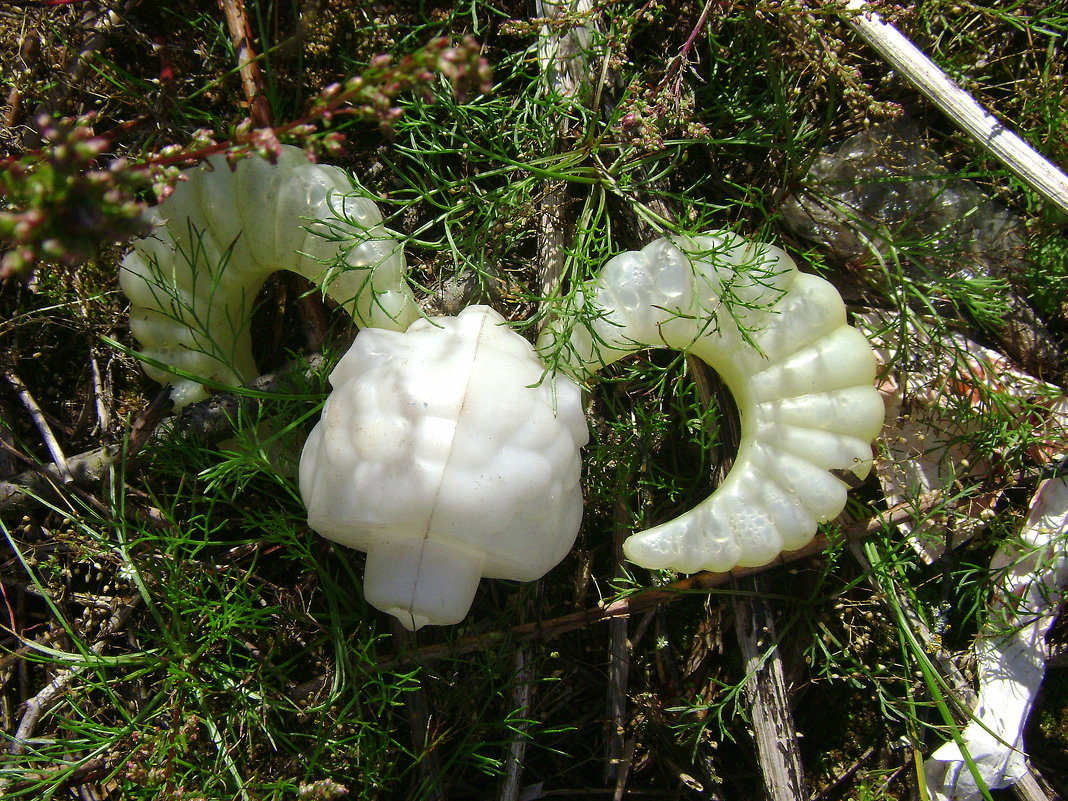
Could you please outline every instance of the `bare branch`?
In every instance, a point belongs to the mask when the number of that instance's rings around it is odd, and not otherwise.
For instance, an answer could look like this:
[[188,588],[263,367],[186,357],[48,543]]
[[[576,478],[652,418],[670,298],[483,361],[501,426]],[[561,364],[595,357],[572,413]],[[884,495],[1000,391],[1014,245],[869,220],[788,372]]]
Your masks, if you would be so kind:
[[847,0],[845,7],[850,13],[846,19],[863,39],[975,141],[1036,191],[1063,211],[1068,213],[1068,176],[1041,155],[1009,129],[956,84],[935,64],[892,25],[883,20],[877,13],[865,10],[867,4],[861,0]]

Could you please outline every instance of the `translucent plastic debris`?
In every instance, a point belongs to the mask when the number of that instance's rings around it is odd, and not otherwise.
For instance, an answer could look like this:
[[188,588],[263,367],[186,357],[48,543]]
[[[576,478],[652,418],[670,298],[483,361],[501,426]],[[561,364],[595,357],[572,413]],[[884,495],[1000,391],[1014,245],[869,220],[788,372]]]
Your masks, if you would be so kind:
[[939,158],[925,146],[914,125],[906,120],[873,126],[815,158],[799,192],[785,200],[780,210],[785,224],[798,235],[810,239],[833,258],[877,282],[885,278],[879,264],[892,265],[936,294],[942,278],[959,283],[981,279],[986,282],[980,293],[1001,305],[998,316],[985,312],[977,322],[995,336],[1001,349],[1025,369],[1040,377],[1056,375],[1068,369],[1044,321],[1028,301],[1021,282],[1027,267],[1027,242],[1024,226],[1007,208],[985,196],[977,185],[953,176]]
[[[171,383],[175,409],[208,395],[199,378],[236,386],[259,375],[252,357],[250,324],[257,294],[269,275],[281,269],[301,274],[318,284],[362,325],[402,330],[420,315],[406,279],[407,268],[399,242],[384,226],[377,206],[355,187],[349,175],[337,167],[310,163],[302,149],[283,145],[275,164],[259,158],[242,159],[232,166],[220,154],[185,172],[170,197],[146,214],[154,232],[136,241],[120,268],[120,285],[130,301],[130,326],[146,357],[145,372],[161,384]],[[189,375],[177,375],[151,361],[183,371]]]
[[783,220],[794,232],[820,244],[842,262],[870,257],[873,250],[886,253],[893,244],[925,240],[929,252],[944,257],[929,263],[939,271],[960,276],[997,276],[1018,271],[1025,243],[1022,227],[1013,215],[996,201],[988,200],[976,185],[950,175],[945,165],[922,142],[915,127],[906,121],[871,126],[815,159],[805,179],[803,190],[785,201],[782,207]]
[[[925,773],[933,801],[973,801],[982,798],[979,781],[989,790],[1011,786],[1027,771],[1022,739],[1024,728],[1044,676],[1047,655],[1045,637],[1054,622],[1068,586],[1068,479],[1062,477],[1042,482],[1032,500],[1030,512],[1018,541],[1008,545],[993,558],[990,569],[1003,573],[986,626],[975,647],[979,676],[979,693],[973,719],[960,734],[960,745],[952,740],[940,747],[925,763]],[[961,745],[978,768],[974,773],[964,758]]]
[[[640,349],[662,347],[690,352],[716,370],[733,395],[741,420],[741,441],[735,464],[720,487],[693,509],[668,522],[631,536],[623,545],[626,557],[642,567],[691,572],[767,564],[783,551],[800,548],[812,539],[819,524],[839,514],[846,503],[847,485],[830,471],[846,469],[862,479],[872,466],[871,442],[883,425],[883,403],[873,384],[877,362],[865,337],[847,323],[844,303],[834,286],[819,277],[799,272],[785,252],[772,246],[752,243],[726,231],[684,239],[662,239],[611,259],[583,295],[591,319],[567,332],[570,359],[575,370],[592,372]],[[542,347],[548,347],[562,334],[548,332]]]
[[[974,486],[994,477],[996,455],[979,453],[973,445],[992,417],[1012,412],[1022,424],[1030,424],[1036,441],[1027,455],[1038,465],[1059,457],[1059,432],[1068,426],[1068,401],[1062,389],[1025,373],[1005,356],[956,332],[940,332],[936,337],[911,321],[902,322],[885,311],[856,314],[855,323],[867,334],[881,362],[895,365],[894,371],[883,373],[879,384],[887,409],[881,454],[875,459],[875,471],[889,505],[928,499],[941,495],[940,504],[954,515],[953,545],[960,545],[986,526],[1002,494],[1001,481],[991,491],[960,497],[960,486]],[[916,550],[929,564],[942,555],[946,541],[944,518],[938,515],[927,518],[918,529],[910,521],[899,524]]]

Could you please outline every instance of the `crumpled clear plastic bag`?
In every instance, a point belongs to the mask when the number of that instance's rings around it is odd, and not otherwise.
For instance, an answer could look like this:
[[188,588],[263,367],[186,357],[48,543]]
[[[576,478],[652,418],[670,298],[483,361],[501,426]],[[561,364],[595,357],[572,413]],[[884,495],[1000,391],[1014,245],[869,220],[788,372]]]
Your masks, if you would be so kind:
[[876,125],[850,138],[835,149],[819,156],[810,168],[802,191],[786,200],[781,209],[784,221],[795,234],[826,245],[834,256],[844,262],[864,257],[875,250],[885,254],[890,244],[923,240],[939,258],[937,268],[960,277],[977,276],[1000,277],[1016,273],[1025,254],[1024,230],[1015,216],[999,203],[986,198],[977,185],[949,174],[945,165],[924,146],[914,126],[906,121]]
[[[1009,209],[985,196],[980,186],[952,174],[939,157],[926,147],[911,121],[897,121],[873,126],[814,159],[801,189],[782,203],[781,212],[785,225],[796,235],[819,243],[835,259],[845,264],[898,264],[905,274],[934,286],[942,280],[995,279],[1006,280],[1001,316],[976,321],[994,334],[1004,352],[1038,378],[1061,378],[1068,364],[1043,321],[1026,300],[1026,288],[1021,285],[1028,258],[1026,233],[1021,222]],[[981,298],[989,289],[976,293]]]

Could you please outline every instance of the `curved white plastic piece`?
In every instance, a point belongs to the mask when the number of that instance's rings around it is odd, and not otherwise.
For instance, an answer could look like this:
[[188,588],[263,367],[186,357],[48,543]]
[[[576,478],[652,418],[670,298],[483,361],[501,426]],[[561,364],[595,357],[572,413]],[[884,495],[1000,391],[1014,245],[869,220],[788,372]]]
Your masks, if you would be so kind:
[[365,328],[330,376],[333,390],[302,452],[299,484],[309,515],[309,526],[327,538],[368,552],[364,592],[369,603],[396,616],[408,629],[456,623],[467,614],[481,576],[527,581],[539,578],[565,556],[573,544],[581,520],[580,449],[589,439],[578,386],[565,376],[548,376],[532,346],[486,306],[471,306],[458,316],[417,320],[405,333]]
[[[1012,786],[1029,771],[1024,746],[1024,729],[1046,674],[1046,637],[1068,592],[1068,477],[1062,476],[1041,482],[1032,499],[1029,514],[1020,535],[993,555],[991,573],[1001,575],[989,608],[989,617],[974,646],[980,688],[971,721],[961,730],[959,737],[942,744],[926,761],[924,768],[932,801],[977,801],[989,795],[979,784],[990,790]],[[962,751],[963,745],[976,769],[974,775]]]
[[[722,485],[694,509],[669,522],[631,536],[623,545],[626,557],[642,567],[691,572],[767,564],[781,552],[802,547],[814,536],[818,524],[839,514],[846,503],[846,485],[829,471],[841,468],[864,478],[872,465],[871,442],[881,428],[885,409],[873,384],[877,363],[866,337],[847,324],[844,305],[833,285],[818,277],[798,272],[792,260],[777,247],[752,244],[730,233],[720,232],[684,239],[660,239],[640,250],[614,256],[584,294],[594,313],[588,326],[578,325],[569,335],[570,363],[579,372],[591,373],[629,354],[652,346],[688,351],[716,370],[734,396],[741,422],[741,441],[735,463]],[[543,342],[543,350],[558,333],[550,331]]]
[[[256,296],[270,273],[290,269],[316,282],[362,325],[403,331],[420,313],[405,278],[406,268],[401,246],[383,226],[378,206],[357,191],[347,173],[336,167],[311,164],[301,149],[284,145],[275,165],[257,157],[240,160],[232,168],[222,156],[214,156],[187,172],[170,197],[146,214],[154,233],[133,243],[133,250],[122,261],[119,283],[131,302],[131,329],[147,357],[198,377],[226,384],[241,384],[259,375],[252,358],[249,326]],[[200,382],[145,364],[146,373],[157,382],[173,384],[172,398],[177,409],[208,394]]]

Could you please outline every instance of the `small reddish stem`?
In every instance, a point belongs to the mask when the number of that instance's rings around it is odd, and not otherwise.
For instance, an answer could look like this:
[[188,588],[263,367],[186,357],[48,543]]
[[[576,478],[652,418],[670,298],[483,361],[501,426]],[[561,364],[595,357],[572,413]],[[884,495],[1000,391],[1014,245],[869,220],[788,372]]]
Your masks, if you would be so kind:
[[219,5],[225,16],[229,32],[233,41],[237,56],[242,86],[248,106],[250,119],[256,128],[271,128],[273,122],[271,112],[264,91],[264,80],[257,54],[252,44],[253,35],[243,0],[218,0]]

